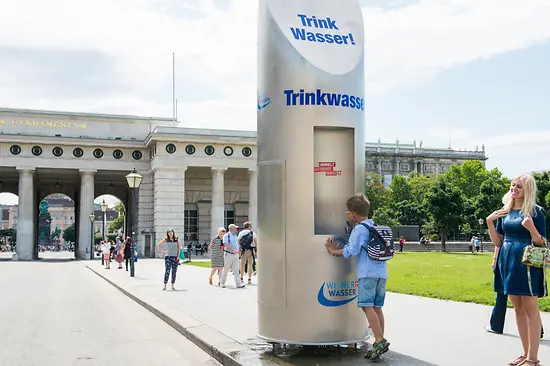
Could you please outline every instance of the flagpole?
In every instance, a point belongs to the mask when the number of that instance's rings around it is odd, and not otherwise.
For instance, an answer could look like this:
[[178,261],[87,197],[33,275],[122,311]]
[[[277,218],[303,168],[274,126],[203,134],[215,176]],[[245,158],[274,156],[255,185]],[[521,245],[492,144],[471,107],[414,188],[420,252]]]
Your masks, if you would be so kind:
[[177,119],[176,103],[175,90],[175,53],[173,53],[173,118],[175,122]]

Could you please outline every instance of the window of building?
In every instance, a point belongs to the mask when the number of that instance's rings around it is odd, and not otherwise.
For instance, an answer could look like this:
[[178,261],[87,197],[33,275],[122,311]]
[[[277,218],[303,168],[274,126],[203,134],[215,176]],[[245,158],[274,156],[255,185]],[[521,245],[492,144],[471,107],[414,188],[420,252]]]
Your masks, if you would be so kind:
[[185,204],[184,221],[184,241],[198,241],[198,208],[196,204]]
[[225,205],[224,220],[224,225],[226,229],[231,224],[237,224],[236,221],[235,210],[233,205]]
[[[236,216],[236,222],[238,226],[242,228],[242,227],[244,223],[245,222],[249,220],[247,216]],[[254,223],[252,224],[256,224],[258,223]]]

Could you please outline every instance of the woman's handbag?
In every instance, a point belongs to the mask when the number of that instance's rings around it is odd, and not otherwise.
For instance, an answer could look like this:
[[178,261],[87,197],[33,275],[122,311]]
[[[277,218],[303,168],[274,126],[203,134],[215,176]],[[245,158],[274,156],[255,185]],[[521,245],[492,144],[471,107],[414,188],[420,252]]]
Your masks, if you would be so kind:
[[532,244],[528,244],[524,249],[522,259],[522,263],[529,267],[542,268],[549,266],[550,262],[548,250],[546,247],[542,247],[536,246]]
[[543,273],[544,292],[544,296],[547,296],[548,294],[547,286],[545,277],[546,273],[546,268],[550,266],[550,253],[547,247],[547,240],[543,237],[544,247],[535,246],[534,244],[530,244],[525,247],[522,258],[522,263],[526,265],[527,269],[527,276],[529,289],[531,296],[534,296],[532,289],[531,274],[530,267],[541,268]]

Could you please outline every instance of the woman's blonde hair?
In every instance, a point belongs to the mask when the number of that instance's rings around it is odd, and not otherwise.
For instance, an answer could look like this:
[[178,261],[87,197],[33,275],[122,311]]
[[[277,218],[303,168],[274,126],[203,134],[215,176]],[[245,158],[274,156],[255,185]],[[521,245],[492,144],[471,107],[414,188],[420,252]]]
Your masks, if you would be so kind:
[[[531,174],[522,174],[512,179],[511,186],[515,180],[520,180],[523,186],[524,196],[523,204],[521,208],[521,214],[524,216],[528,214],[532,216],[536,216],[536,197],[537,189],[536,182],[534,178]],[[513,209],[514,205],[514,199],[512,198],[510,190],[503,197],[504,210],[509,212]]]

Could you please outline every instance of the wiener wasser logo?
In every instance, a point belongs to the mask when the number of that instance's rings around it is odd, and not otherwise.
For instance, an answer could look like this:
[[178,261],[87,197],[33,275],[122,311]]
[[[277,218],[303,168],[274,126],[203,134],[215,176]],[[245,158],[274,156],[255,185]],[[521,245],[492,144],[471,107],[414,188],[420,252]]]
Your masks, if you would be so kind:
[[267,107],[271,102],[272,93],[263,93],[261,94],[260,95],[259,93],[257,107],[258,105],[258,110],[261,110]]
[[344,282],[324,282],[321,286],[318,293],[318,301],[320,305],[327,307],[333,307],[342,306],[347,304],[355,300],[357,296],[358,281],[346,281]]

